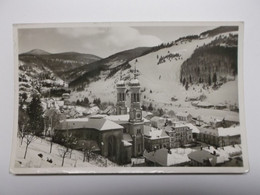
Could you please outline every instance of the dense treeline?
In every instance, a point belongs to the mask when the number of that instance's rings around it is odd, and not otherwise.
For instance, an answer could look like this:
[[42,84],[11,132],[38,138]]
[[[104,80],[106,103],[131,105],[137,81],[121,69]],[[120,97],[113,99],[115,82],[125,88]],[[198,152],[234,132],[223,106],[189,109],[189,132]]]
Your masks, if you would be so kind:
[[209,44],[198,48],[195,50],[191,57],[184,62],[181,67],[180,81],[187,90],[189,85],[199,83],[205,83],[209,85],[216,84],[224,83],[228,80],[233,79],[237,74],[237,35],[230,35],[227,37],[221,37],[221,36],[217,38]]

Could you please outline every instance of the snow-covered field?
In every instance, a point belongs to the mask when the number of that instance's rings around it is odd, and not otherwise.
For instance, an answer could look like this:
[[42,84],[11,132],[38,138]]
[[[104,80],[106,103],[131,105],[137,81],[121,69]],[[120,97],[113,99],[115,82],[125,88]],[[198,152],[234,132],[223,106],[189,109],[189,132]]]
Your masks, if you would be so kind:
[[[20,139],[17,140],[17,145],[15,165],[18,168],[42,168],[61,167],[62,161],[62,151],[63,147],[57,144],[53,144],[51,153],[49,153],[50,149],[50,142],[42,138],[38,138],[30,144],[27,152],[26,159],[24,159],[25,148],[26,144],[24,142],[21,147]],[[114,166],[118,166],[118,165],[108,160],[101,156],[99,156],[95,159],[90,159],[90,162],[83,162],[83,153],[77,150],[73,150],[71,155],[71,157],[69,153],[65,158],[63,167],[93,167]],[[47,159],[52,160],[52,163],[48,162]],[[37,155],[42,154],[42,157]]]

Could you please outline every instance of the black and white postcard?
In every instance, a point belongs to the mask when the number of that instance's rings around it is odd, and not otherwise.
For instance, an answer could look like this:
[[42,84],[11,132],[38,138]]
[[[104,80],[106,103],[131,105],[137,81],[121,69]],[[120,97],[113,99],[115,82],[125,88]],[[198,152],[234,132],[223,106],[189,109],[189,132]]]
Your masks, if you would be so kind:
[[243,22],[151,22],[129,23],[85,23],[51,24],[14,24],[15,103],[14,127],[10,171],[15,174],[129,174],[184,173],[243,173],[249,170],[247,153],[243,85]]

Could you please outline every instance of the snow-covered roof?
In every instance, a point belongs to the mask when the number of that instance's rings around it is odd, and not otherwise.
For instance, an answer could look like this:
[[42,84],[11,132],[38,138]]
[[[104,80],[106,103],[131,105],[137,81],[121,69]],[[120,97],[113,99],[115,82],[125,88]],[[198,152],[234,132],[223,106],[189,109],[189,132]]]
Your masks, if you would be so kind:
[[119,86],[124,86],[125,85],[125,81],[123,80],[119,80],[116,85]]
[[[113,115],[105,116],[106,119],[116,122],[120,124],[127,123],[129,122],[129,114],[124,114],[126,115]],[[148,122],[150,121],[144,118],[143,119],[144,122]]]
[[153,114],[153,113],[146,111],[142,111],[142,116],[144,117],[148,116],[152,116]]
[[200,120],[204,121],[206,123],[214,123],[223,121],[224,117],[210,116],[201,115],[200,118]]
[[129,142],[130,140],[130,142],[133,141],[132,137],[129,135],[131,134],[123,133],[123,140],[124,140]]
[[123,146],[128,147],[126,146],[131,146],[133,145],[129,142],[125,140],[122,140]]
[[98,113],[100,110],[98,106],[94,106],[85,111],[86,114],[91,114]]
[[210,153],[210,152],[203,150],[198,150],[193,152],[189,154],[188,153],[188,157],[193,160],[200,163],[204,163],[205,160],[209,160],[211,164],[216,164],[217,160],[217,156]]
[[170,132],[174,131],[179,128],[188,127],[186,128],[190,130],[189,126],[185,123],[185,124],[178,122],[174,122],[173,125],[169,126],[167,126],[164,128],[166,132]]
[[230,160],[229,159],[229,158],[236,155],[240,155],[242,153],[242,149],[240,145],[236,145],[232,146],[228,146],[222,147],[217,148],[217,149],[211,146],[209,148],[207,147],[203,148],[203,150],[211,154],[212,155],[215,151],[216,157],[216,163],[223,163]]
[[213,106],[213,104],[206,102],[200,102],[196,105],[204,107],[208,107]]
[[186,126],[188,126],[192,131],[192,133],[200,133],[200,130],[194,125],[190,123],[187,123]]
[[188,148],[184,149],[180,148],[171,149],[170,152],[166,148],[162,148],[158,150],[157,150],[154,152],[150,152],[144,151],[144,152],[143,156],[150,161],[155,162],[161,165],[162,166],[171,166],[187,162],[191,161],[190,160],[188,157],[188,154],[195,150]]
[[159,117],[160,116],[155,116],[150,119],[150,120],[154,122],[165,122],[165,118]]
[[74,119],[68,119],[61,121],[61,123],[57,130],[77,129],[95,129],[101,131],[110,130],[123,129],[123,127],[112,121],[108,120],[104,118],[78,118]]
[[217,129],[209,128],[200,128],[200,133],[209,135],[218,136]]
[[220,127],[222,128],[218,128],[218,135],[221,136],[233,136],[240,135],[240,126],[236,126],[234,127],[224,128]]
[[228,121],[239,122],[239,114],[235,115],[229,115],[225,116],[224,120]]
[[44,82],[49,84],[54,83],[54,81],[50,79],[46,79],[41,82]]
[[153,128],[155,127],[147,126],[145,124],[144,129],[144,135],[150,139],[154,140],[155,139],[168,138],[170,137],[166,134],[165,130],[161,129]]
[[216,104],[216,106],[221,107],[226,107],[226,105],[222,103],[218,103],[220,104]]
[[177,113],[176,116],[179,117],[177,116],[184,117],[188,117],[189,115],[192,116],[188,113]]
[[240,131],[240,127],[238,126],[234,126],[236,127],[222,128],[223,127],[215,129],[211,128],[202,128],[200,129],[200,133],[216,136],[222,137],[229,136],[233,136],[240,135],[241,133]]
[[130,80],[129,84],[132,85],[140,85],[140,83],[138,79],[133,79],[131,80]]

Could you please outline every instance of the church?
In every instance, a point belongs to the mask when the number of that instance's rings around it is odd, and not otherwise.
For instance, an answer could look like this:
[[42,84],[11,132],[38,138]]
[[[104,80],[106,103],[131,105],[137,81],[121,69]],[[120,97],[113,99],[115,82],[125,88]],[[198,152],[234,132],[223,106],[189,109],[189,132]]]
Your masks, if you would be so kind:
[[[142,116],[140,88],[140,83],[136,76],[136,71],[134,74],[134,78],[129,81],[128,86],[122,78],[116,83],[117,94],[116,115],[101,115],[91,116],[86,118],[66,119],[62,121],[55,131],[58,133],[65,133],[70,132],[80,140],[90,140],[95,141],[95,151],[110,160],[119,164],[124,164],[131,163],[131,158],[134,157],[142,156],[144,151],[144,125],[149,125],[150,121],[146,120]],[[130,104],[129,113],[127,113],[126,98],[126,93],[127,89],[130,93]],[[79,145],[76,149],[81,149]]]

